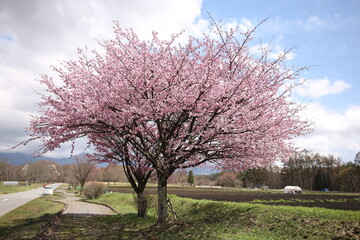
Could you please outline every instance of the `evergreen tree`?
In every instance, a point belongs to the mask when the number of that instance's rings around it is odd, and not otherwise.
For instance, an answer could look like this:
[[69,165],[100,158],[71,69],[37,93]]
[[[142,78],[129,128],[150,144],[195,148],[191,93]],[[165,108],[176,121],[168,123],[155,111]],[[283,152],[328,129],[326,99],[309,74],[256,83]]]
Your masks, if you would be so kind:
[[187,182],[192,186],[194,183],[194,178],[192,170],[190,170],[188,175],[188,179]]

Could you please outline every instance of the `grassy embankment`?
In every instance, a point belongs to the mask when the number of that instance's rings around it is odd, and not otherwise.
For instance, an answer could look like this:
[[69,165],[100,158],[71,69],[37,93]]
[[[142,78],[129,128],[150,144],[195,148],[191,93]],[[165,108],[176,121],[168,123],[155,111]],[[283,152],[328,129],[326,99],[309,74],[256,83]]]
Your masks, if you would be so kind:
[[171,200],[179,219],[171,221],[163,226],[150,227],[156,222],[154,208],[150,209],[148,219],[143,220],[136,217],[132,194],[111,193],[103,196],[96,201],[108,204],[114,207],[118,211],[124,214],[118,221],[127,226],[122,233],[125,234],[137,233],[138,238],[149,239],[305,239],[360,239],[360,211],[351,211],[333,210],[318,208],[295,207],[283,206],[271,206],[259,204],[243,203],[221,202],[202,200],[194,200],[172,196]]
[[53,202],[47,200],[56,198],[56,196],[49,195],[45,196],[42,196],[33,200],[22,206],[8,213],[0,218],[0,239],[31,239],[37,235],[41,230],[43,226],[47,223],[50,216],[60,211],[64,206],[63,204]]
[[[328,210],[330,209],[281,206],[271,206],[259,204],[207,201],[209,200],[196,200],[171,196],[172,203],[179,218],[175,220],[173,219],[161,226],[155,226],[156,220],[155,214],[156,198],[150,201],[150,209],[147,218],[143,219],[137,217],[133,194],[112,193],[104,195],[99,199],[94,201],[105,203],[112,206],[123,214],[112,216],[86,216],[79,217],[65,215],[61,217],[61,224],[54,234],[55,239],[160,239],[197,239],[305,239],[360,239],[360,211],[354,211]],[[45,196],[34,200],[10,213],[0,218],[0,239],[30,239],[37,235],[47,220],[47,214],[53,214],[60,210],[63,206],[45,200],[57,196]]]
[[5,194],[20,192],[42,187],[42,184],[32,184],[29,186],[9,186],[3,185],[2,181],[0,184],[0,195]]

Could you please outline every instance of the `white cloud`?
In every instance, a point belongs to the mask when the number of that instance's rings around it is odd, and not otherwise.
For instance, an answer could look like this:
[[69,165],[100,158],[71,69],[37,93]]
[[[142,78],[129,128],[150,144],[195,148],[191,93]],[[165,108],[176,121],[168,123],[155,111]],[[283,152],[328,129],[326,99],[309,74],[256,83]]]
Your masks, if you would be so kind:
[[304,84],[302,86],[298,88],[296,93],[301,96],[304,96],[313,98],[317,98],[322,97],[326,95],[333,94],[337,94],[341,93],[347,89],[351,88],[350,84],[342,80],[337,80],[333,82],[332,82],[326,77],[322,79],[310,79],[306,80]]
[[[251,47],[250,50],[251,53],[257,56],[261,56],[263,52],[270,48],[270,51],[268,57],[273,60],[275,60],[282,56],[285,52],[284,48],[282,46],[278,45],[275,45],[273,48],[271,45],[267,44],[263,44],[259,45],[256,45]],[[296,54],[292,52],[288,52],[287,54],[286,52],[285,59],[288,60],[292,60],[296,55]]]
[[312,30],[316,28],[321,27],[326,24],[321,19],[319,16],[311,16],[306,19],[306,20],[303,24],[305,28],[305,29],[310,30]]
[[267,21],[265,23],[266,30],[271,34],[275,33],[279,33],[283,34],[287,32],[293,32],[291,31],[301,32],[299,31],[311,32],[324,29],[332,29],[350,25],[357,24],[356,21],[350,21],[348,18],[350,17],[338,16],[332,16],[322,17],[314,15],[309,17],[301,18],[290,18],[286,20],[279,16],[272,17]]
[[347,135],[356,134],[360,134],[360,121],[357,119],[360,119],[360,106],[355,106],[348,109],[343,113],[333,112],[318,103],[313,103],[308,105],[308,107],[304,114],[307,118],[311,119],[316,122],[317,132],[322,133],[329,133],[336,134],[343,133]]
[[[77,47],[89,46],[90,49],[97,47],[97,40],[113,37],[113,21],[117,20],[122,27],[130,27],[143,38],[147,38],[154,29],[159,32],[160,37],[167,37],[173,33],[177,33],[184,29],[190,34],[198,36],[208,29],[209,22],[201,17],[202,0],[155,0],[151,1],[143,0],[124,0],[120,1],[114,0],[81,0],[77,1],[69,0],[55,0],[49,1],[35,0],[31,1],[11,0],[1,2],[0,21],[0,151],[5,150],[26,139],[25,129],[29,122],[29,115],[37,111],[36,104],[39,99],[35,91],[42,91],[36,80],[40,73],[50,72],[50,65],[58,65],[60,61],[75,58]],[[37,144],[33,143],[14,151],[35,152]],[[51,154],[61,155],[65,152],[69,153],[69,145]],[[80,147],[83,152],[84,147]]]
[[331,154],[339,156],[345,161],[352,161],[356,153],[360,151],[360,106],[351,107],[343,113],[334,112],[317,103],[309,104],[309,105],[303,116],[313,122],[315,129],[313,133],[307,136],[299,138],[296,141],[298,147],[307,149],[324,154]]
[[[1,1],[0,22],[0,152],[26,139],[24,128],[28,125],[29,115],[36,111],[35,105],[39,98],[35,92],[41,87],[34,81],[40,73],[49,72],[49,66],[60,61],[74,58],[76,54],[76,48],[87,45],[91,49],[97,46],[96,39],[112,38],[112,21],[117,20],[124,27],[131,27],[143,38],[148,37],[153,29],[158,31],[161,37],[165,37],[172,33],[177,33],[184,29],[190,34],[197,36],[208,30],[209,22],[201,17],[202,0],[136,0],[101,0],[54,0],[50,1],[36,0],[29,1],[15,0]],[[317,123],[318,127],[314,133],[299,140],[300,145],[321,152],[332,153],[337,152],[346,160],[350,159],[344,153],[346,149],[355,152],[359,145],[359,108],[355,107],[349,109],[344,113],[335,113],[319,105],[312,105],[307,113]],[[276,17],[269,20],[264,24],[272,34],[284,33],[289,29],[297,29],[301,28],[310,30],[326,25],[324,20],[314,16],[307,19],[289,22],[285,22]],[[300,95],[307,96],[315,96],[340,93],[351,86],[342,80],[331,82],[325,78],[325,84],[321,85],[319,90],[314,84],[304,85]],[[241,31],[246,31],[255,25],[247,18],[243,18],[238,21],[233,21],[229,24],[224,23],[224,28],[239,27]],[[271,57],[276,58],[284,49],[280,43],[285,37],[280,34],[272,49]],[[39,143],[35,142],[15,150],[28,153],[35,151]],[[53,156],[68,156],[70,147],[65,146],[60,149],[49,154]],[[76,151],[84,151],[84,140],[81,140]],[[293,59],[296,54],[289,54],[287,59]],[[255,46],[252,50],[257,51]]]
[[351,143],[347,146],[348,150],[353,151],[357,153],[358,152],[360,152],[360,142],[354,142],[352,143]]
[[0,105],[0,109],[15,109],[25,111],[31,111],[35,110],[35,102],[38,98],[35,89],[40,90],[37,82],[33,80],[39,76],[35,72],[20,68],[17,69],[15,66],[7,66],[4,64],[0,64],[0,94],[1,98]]
[[243,17],[243,19],[242,17],[239,24],[237,21],[230,22],[225,24],[225,28],[226,30],[235,29],[239,29],[241,33],[242,32],[245,32],[251,30],[254,26],[254,24],[247,18]]
[[[270,53],[270,58],[275,59],[277,59],[282,56],[285,52],[283,48],[279,45],[276,45],[271,54]],[[292,52],[287,52],[285,56],[286,60],[292,60],[296,55],[296,54]]]

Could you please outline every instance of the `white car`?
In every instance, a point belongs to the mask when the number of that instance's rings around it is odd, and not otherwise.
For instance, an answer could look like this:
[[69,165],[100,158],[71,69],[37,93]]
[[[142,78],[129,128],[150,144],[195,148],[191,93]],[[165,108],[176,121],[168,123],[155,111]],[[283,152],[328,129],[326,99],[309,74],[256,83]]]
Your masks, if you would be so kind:
[[43,189],[43,195],[47,194],[51,194],[52,195],[54,191],[54,188],[50,186],[45,186]]
[[302,194],[302,189],[298,186],[286,186],[284,189],[284,193],[295,194]]

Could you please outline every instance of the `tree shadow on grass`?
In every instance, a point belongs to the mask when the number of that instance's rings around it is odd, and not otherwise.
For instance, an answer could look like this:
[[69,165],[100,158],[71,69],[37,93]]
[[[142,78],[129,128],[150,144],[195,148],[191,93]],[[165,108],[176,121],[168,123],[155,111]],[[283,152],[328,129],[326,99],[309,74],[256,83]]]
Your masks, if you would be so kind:
[[54,216],[51,214],[46,214],[42,216],[37,218],[22,219],[16,220],[14,220],[11,224],[11,226],[6,226],[0,227],[0,239],[2,240],[6,240],[31,239],[33,238],[41,231],[42,227]]
[[151,217],[144,219],[138,218],[136,214],[114,215],[102,215],[80,214],[65,214],[60,217],[61,223],[58,229],[54,233],[54,239],[60,240],[77,239],[115,239],[141,239],[141,232],[144,227],[151,225],[154,221]]
[[172,219],[160,225],[155,225],[144,230],[146,238],[143,239],[150,239],[157,237],[156,239],[175,239],[179,240],[196,239],[218,239],[217,233],[225,233],[232,229],[247,228],[253,226],[257,220],[254,217],[254,212],[257,208],[252,206],[239,208],[227,207],[216,202],[208,201],[206,202],[194,202],[191,204],[182,206],[178,211],[179,219]]
[[[53,220],[55,216],[50,214],[48,214],[37,218],[14,220],[11,226],[7,227],[0,227],[0,240],[37,239],[55,239],[59,240],[78,239],[105,239],[143,239],[141,232],[149,226],[156,222],[155,218],[150,216],[144,219],[137,217],[137,214],[111,215],[78,214],[65,214],[58,216],[59,220],[59,224],[55,227],[48,224]],[[43,234],[45,228],[49,228],[53,227],[55,228],[46,231],[48,234],[50,231],[50,237],[48,238],[49,235]]]

